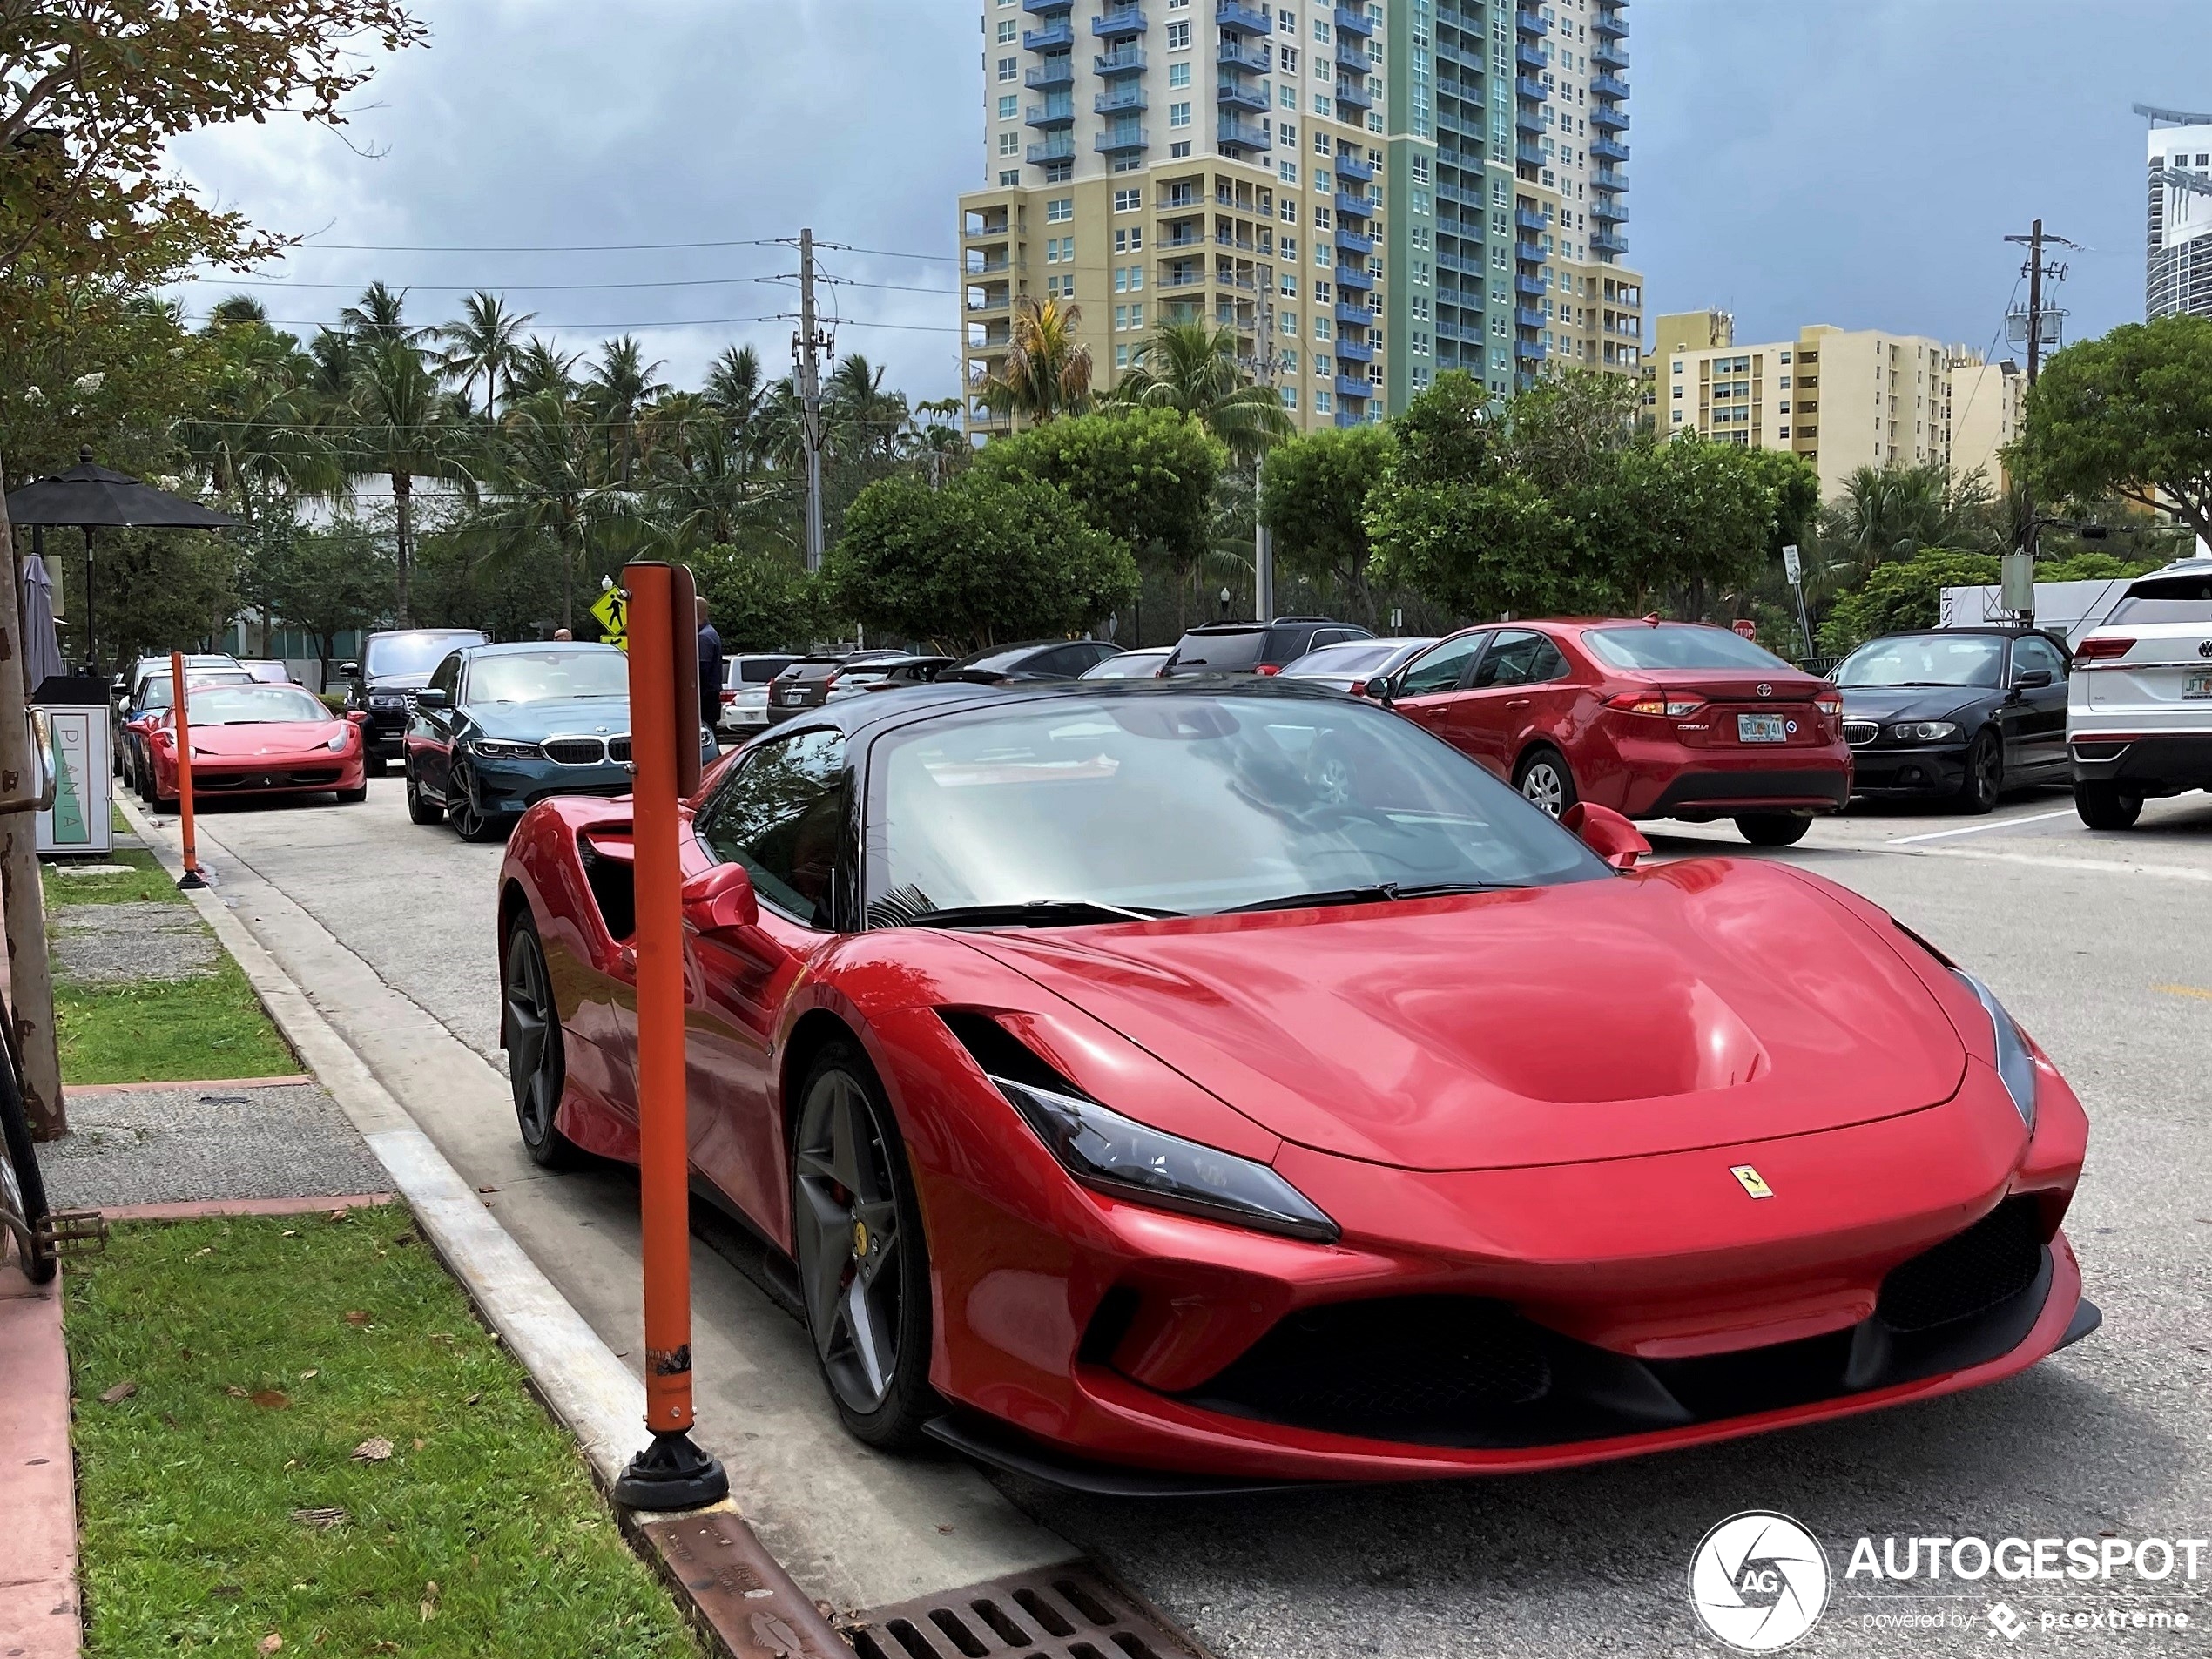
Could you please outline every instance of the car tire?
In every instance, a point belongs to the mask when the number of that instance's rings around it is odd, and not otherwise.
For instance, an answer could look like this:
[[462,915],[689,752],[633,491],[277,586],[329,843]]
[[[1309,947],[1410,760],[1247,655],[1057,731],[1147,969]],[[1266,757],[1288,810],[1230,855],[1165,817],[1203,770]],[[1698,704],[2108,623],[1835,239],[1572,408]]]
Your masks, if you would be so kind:
[[863,1442],[883,1451],[908,1450],[922,1442],[922,1426],[942,1408],[928,1382],[932,1345],[932,1308],[927,1248],[910,1166],[897,1122],[862,1051],[849,1041],[826,1048],[810,1069],[799,1095],[791,1157],[793,1231],[804,1312],[820,1371],[846,1429]]
[[367,800],[368,792],[365,782],[361,786],[353,789],[340,789],[334,792],[337,800],[341,804],[361,804]]
[[1981,816],[1993,811],[2000,799],[2004,784],[2002,745],[1995,732],[1985,728],[1973,740],[1965,760],[1965,773],[1958,797],[1964,812]]
[[1560,752],[1545,745],[1531,751],[1521,762],[1514,773],[1514,786],[1524,798],[1555,819],[1580,799],[1571,768]]
[[364,759],[367,775],[372,778],[381,778],[388,775],[388,762],[384,757],[372,752]]
[[498,839],[501,828],[499,822],[479,810],[475,804],[473,785],[466,772],[456,768],[451,776],[444,810],[446,818],[456,834],[465,842],[482,843]]
[[431,826],[440,823],[446,814],[442,805],[428,800],[421,793],[413,767],[405,767],[405,795],[408,812],[411,823],[419,826]]
[[1757,813],[1736,816],[1734,822],[1747,841],[1755,846],[1764,847],[1784,847],[1800,842],[1809,832],[1811,821],[1811,817],[1788,813]]
[[2115,782],[2101,781],[2075,781],[2073,791],[2078,815],[2087,827],[2102,831],[2121,831],[2134,827],[2140,817],[2145,799],[2141,794],[2123,791]]
[[521,1138],[532,1162],[544,1170],[557,1171],[579,1167],[586,1156],[558,1129],[557,1117],[565,1087],[565,1042],[542,943],[531,918],[525,913],[509,930],[504,958],[502,1030]]

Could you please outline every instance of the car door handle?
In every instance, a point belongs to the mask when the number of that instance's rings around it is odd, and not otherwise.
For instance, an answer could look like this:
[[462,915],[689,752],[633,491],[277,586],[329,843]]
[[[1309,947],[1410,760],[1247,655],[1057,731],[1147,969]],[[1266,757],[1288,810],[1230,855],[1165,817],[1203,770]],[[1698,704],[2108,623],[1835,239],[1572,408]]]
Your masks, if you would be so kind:
[[1532,698],[1516,698],[1508,700],[1504,705],[1507,711],[1525,710],[1532,705]]

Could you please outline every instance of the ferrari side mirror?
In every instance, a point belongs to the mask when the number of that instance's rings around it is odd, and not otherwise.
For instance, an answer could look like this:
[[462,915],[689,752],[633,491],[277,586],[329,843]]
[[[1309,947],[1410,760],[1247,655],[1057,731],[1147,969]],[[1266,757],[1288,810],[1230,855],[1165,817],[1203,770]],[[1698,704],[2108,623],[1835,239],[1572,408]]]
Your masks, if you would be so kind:
[[758,901],[747,871],[738,864],[721,864],[690,880],[682,889],[682,907],[686,923],[702,935],[734,933],[758,927],[759,917]]
[[1576,802],[1561,815],[1560,823],[1612,867],[1622,872],[1633,869],[1641,857],[1652,852],[1649,843],[1627,818],[1610,808],[1592,803]]

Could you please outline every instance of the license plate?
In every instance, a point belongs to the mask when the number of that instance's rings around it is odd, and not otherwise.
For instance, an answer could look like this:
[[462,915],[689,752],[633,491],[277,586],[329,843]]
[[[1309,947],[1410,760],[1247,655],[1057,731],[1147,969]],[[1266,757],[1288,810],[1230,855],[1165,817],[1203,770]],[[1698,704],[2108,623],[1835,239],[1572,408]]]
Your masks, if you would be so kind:
[[2188,678],[2183,694],[2186,698],[2212,698],[2212,672],[2192,674]]
[[1737,718],[1737,732],[1740,743],[1781,743],[1786,741],[1787,736],[1784,719],[1783,716],[1740,714]]

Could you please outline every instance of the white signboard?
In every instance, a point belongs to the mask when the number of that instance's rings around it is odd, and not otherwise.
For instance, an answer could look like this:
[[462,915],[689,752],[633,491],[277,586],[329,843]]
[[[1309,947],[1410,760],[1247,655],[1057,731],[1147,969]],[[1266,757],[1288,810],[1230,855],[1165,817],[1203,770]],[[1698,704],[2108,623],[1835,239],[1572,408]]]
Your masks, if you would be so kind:
[[51,732],[56,780],[54,805],[37,815],[36,849],[40,855],[105,854],[112,849],[112,763],[109,711],[105,705],[42,705]]

